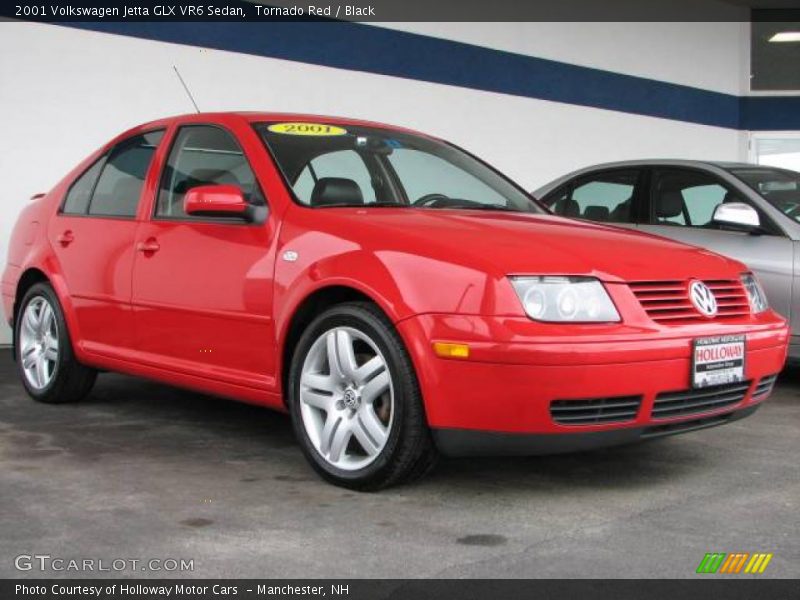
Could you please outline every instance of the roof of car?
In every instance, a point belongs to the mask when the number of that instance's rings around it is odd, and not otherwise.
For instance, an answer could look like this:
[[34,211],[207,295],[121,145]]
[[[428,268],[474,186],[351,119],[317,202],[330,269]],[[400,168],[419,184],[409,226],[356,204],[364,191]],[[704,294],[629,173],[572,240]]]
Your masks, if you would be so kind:
[[727,161],[703,160],[687,159],[642,159],[612,162],[593,165],[580,170],[595,170],[607,168],[638,166],[652,166],[661,165],[684,166],[712,166],[727,169],[731,168],[752,167],[756,167],[760,165],[750,163]]
[[729,170],[735,168],[760,168],[760,165],[749,163],[726,161],[683,159],[651,159],[642,159],[612,162],[597,164],[584,167],[561,176],[534,190],[534,195],[546,194],[575,177],[602,170],[631,167],[658,166],[693,167],[697,168]]
[[361,119],[335,116],[301,113],[268,112],[262,111],[225,111],[223,112],[210,112],[188,113],[158,119],[139,126],[140,127],[159,126],[169,122],[182,121],[196,122],[204,119],[217,120],[232,117],[239,117],[251,122],[289,121],[294,122],[320,122],[342,125],[373,127],[398,131],[429,137],[434,137],[406,127]]

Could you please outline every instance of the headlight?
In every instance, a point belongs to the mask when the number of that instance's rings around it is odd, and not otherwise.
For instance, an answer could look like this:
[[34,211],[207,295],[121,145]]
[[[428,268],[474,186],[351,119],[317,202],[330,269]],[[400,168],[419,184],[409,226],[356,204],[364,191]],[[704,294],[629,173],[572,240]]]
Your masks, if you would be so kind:
[[620,322],[620,316],[602,284],[594,278],[578,277],[542,276],[544,277],[511,277],[511,282],[521,301],[526,314],[532,319],[551,322]]
[[747,294],[752,313],[757,314],[766,311],[769,306],[765,292],[756,278],[752,273],[746,273],[741,276],[741,280]]

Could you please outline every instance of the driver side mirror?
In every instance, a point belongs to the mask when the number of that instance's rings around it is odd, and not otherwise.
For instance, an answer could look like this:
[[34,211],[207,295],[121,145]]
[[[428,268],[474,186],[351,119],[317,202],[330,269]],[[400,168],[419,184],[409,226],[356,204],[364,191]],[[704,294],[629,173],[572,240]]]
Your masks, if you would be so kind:
[[747,204],[739,202],[732,202],[718,205],[714,211],[712,221],[717,224],[731,228],[749,232],[755,232],[760,229],[760,218],[756,210]]
[[252,220],[251,211],[252,206],[245,200],[242,190],[238,186],[232,185],[204,185],[191,188],[184,196],[184,211],[187,215],[224,218],[229,217],[239,217],[248,221]]

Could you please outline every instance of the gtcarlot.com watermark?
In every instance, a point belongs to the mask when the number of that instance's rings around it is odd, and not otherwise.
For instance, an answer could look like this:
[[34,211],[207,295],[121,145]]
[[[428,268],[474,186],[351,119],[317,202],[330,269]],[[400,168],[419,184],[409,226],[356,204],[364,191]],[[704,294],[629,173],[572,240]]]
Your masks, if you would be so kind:
[[22,571],[57,572],[140,572],[144,571],[155,572],[189,572],[194,571],[194,560],[179,558],[73,558],[55,557],[48,554],[20,554],[14,558],[14,565],[17,570]]

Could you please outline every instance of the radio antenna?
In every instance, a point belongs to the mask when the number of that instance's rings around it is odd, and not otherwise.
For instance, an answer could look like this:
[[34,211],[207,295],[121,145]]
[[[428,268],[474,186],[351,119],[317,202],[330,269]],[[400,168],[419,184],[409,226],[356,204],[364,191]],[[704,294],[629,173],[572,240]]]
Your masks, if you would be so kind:
[[200,110],[192,94],[183,78],[178,70],[177,66],[173,65],[173,68],[179,80],[190,100],[196,112],[200,114]]

